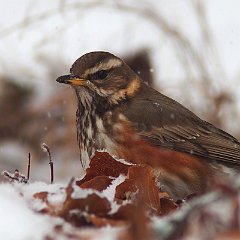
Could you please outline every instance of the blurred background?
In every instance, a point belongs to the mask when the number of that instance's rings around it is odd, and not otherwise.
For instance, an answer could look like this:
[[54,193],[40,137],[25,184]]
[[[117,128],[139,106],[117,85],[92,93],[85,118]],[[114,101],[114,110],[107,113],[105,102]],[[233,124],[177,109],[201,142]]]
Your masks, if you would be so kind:
[[79,57],[89,51],[102,50],[109,51],[125,60],[141,77],[146,82],[163,93],[177,100],[204,119],[227,131],[240,140],[240,43],[240,2],[236,0],[170,0],[150,0],[146,1],[128,0],[85,1],[63,0],[24,0],[20,1],[14,0],[5,1],[0,0],[0,145],[0,171],[6,170],[13,172],[16,168],[25,174],[27,169],[28,153],[31,152],[31,179],[49,181],[49,168],[47,154],[41,150],[41,144],[46,143],[50,148],[54,164],[55,179],[59,181],[82,174],[76,137],[75,122],[76,101],[75,94],[70,87],[58,84],[55,80],[58,76],[68,73],[72,63]]

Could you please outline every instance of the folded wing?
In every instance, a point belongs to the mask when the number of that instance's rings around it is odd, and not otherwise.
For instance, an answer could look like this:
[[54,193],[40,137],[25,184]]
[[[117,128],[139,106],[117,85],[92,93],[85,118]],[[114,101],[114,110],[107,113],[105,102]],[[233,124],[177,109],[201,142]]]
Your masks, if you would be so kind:
[[[207,122],[202,120],[190,111],[175,101],[146,86],[143,86],[139,94],[128,103],[123,109],[126,116],[134,126],[137,131],[144,139],[152,144],[160,147],[172,149],[192,154],[206,159],[229,163],[240,164],[240,144],[237,139]],[[147,95],[145,90],[143,89],[147,87],[148,88]]]

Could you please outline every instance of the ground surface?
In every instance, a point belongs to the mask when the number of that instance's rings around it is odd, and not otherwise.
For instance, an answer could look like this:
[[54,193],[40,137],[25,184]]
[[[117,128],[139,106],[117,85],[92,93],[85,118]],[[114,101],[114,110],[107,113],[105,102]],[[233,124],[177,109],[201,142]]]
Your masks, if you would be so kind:
[[[1,215],[0,220],[1,232],[1,238],[10,240],[37,239],[41,240],[46,239],[239,239],[240,235],[239,226],[239,207],[240,179],[236,176],[233,183],[223,184],[217,183],[210,192],[197,196],[189,196],[189,199],[173,202],[166,193],[160,191],[156,184],[152,167],[144,165],[133,165],[115,159],[105,152],[97,152],[93,158],[85,176],[81,179],[73,179],[64,183],[47,184],[42,182],[19,183],[20,177],[11,182],[0,183],[0,197]],[[6,179],[11,180],[11,176]]]

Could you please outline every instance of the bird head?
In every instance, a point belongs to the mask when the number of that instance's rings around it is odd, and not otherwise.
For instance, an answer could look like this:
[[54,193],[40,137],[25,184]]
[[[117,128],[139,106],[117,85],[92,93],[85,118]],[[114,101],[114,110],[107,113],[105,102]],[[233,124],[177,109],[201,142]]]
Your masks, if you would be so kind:
[[62,76],[56,79],[58,82],[68,84],[75,88],[76,91],[81,102],[82,93],[87,94],[94,98],[102,99],[110,105],[114,105],[120,102],[133,97],[137,93],[140,86],[140,80],[136,73],[127,65],[124,61],[110,53],[101,51],[97,51],[95,52],[91,52],[84,55],[77,59],[73,64],[70,70],[70,74]]

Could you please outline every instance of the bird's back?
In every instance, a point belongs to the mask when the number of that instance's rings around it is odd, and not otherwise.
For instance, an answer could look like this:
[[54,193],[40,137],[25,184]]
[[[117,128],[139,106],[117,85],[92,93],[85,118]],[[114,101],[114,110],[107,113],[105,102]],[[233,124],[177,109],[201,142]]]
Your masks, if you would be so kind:
[[207,160],[215,160],[227,164],[240,164],[240,144],[237,139],[207,122],[202,120],[193,113],[174,100],[160,93],[144,84],[141,84],[141,88],[137,95],[122,106],[122,110],[127,119],[132,123],[138,134],[150,143],[156,146],[192,154]]

